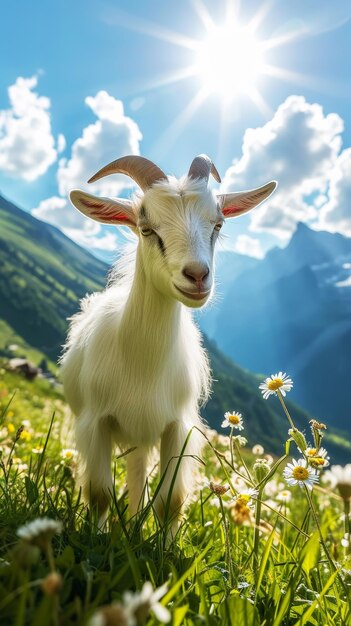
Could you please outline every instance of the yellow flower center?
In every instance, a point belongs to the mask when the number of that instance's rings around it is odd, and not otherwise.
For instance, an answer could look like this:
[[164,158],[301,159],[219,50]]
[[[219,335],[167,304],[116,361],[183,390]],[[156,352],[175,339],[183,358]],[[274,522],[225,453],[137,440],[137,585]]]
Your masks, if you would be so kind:
[[237,500],[236,500],[239,505],[247,505],[250,499],[250,496],[247,494],[240,494],[237,496]]
[[295,466],[293,470],[293,475],[296,480],[301,480],[303,481],[307,479],[309,475],[307,468],[300,466]]
[[267,384],[268,388],[272,391],[275,391],[284,385],[283,380],[280,378],[276,378],[278,379],[270,380]]
[[308,456],[315,456],[317,453],[317,449],[315,448],[309,448],[307,452]]
[[25,430],[24,429],[21,433],[20,438],[25,441],[30,441],[31,439],[31,435],[29,431]]
[[232,414],[228,416],[228,420],[231,424],[236,425],[238,425],[240,422],[240,418],[239,416],[235,414]]

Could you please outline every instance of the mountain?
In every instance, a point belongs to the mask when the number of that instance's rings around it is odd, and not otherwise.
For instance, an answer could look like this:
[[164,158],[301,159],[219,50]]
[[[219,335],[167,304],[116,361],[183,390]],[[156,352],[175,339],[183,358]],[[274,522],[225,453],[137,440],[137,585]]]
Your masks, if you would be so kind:
[[70,240],[58,229],[31,216],[0,196],[0,317],[3,321],[2,328],[6,328],[5,337],[11,330],[28,344],[52,359],[57,358],[67,327],[66,319],[77,310],[77,299],[92,291],[103,288],[108,267]]
[[241,273],[231,284],[226,296],[218,311],[215,327],[216,340],[220,348],[243,367],[259,372],[272,373],[281,370],[288,371],[295,383],[292,398],[322,420],[351,432],[348,387],[351,371],[351,239],[338,234],[312,230],[303,224],[299,224],[288,246],[283,249],[275,248],[251,270]]
[[[0,197],[0,261],[1,265],[0,282],[0,323],[13,330],[22,346],[35,347],[38,355],[56,359],[64,341],[67,328],[66,318],[78,309],[78,299],[87,292],[101,289],[105,283],[107,266],[75,244],[54,227],[38,220]],[[288,424],[277,401],[264,402],[257,386],[261,379],[236,365],[221,353],[213,342],[206,341],[211,363],[214,381],[212,397],[203,410],[203,415],[210,425],[219,430],[225,411],[236,410],[242,412],[247,426],[246,430],[250,445],[261,443],[269,452],[281,454],[287,434]],[[329,433],[328,446],[331,454],[340,462],[344,462],[351,455],[351,444],[343,440],[343,434]],[[310,415],[290,403],[289,407],[298,425],[307,430]],[[6,353],[6,341],[0,335],[0,352]]]
[[244,272],[250,269],[254,269],[259,262],[256,258],[247,256],[226,250],[219,249],[216,256],[215,263],[215,284],[216,282],[215,296],[208,304],[205,308],[196,311],[196,318],[203,331],[210,336],[214,336],[216,327],[218,311],[224,299],[229,291],[230,286],[237,277]]

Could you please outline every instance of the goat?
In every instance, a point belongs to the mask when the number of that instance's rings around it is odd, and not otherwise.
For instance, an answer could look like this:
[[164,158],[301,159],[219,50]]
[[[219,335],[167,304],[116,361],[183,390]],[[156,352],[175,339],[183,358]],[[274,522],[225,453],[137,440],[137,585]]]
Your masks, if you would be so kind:
[[155,501],[155,508],[161,520],[165,518],[165,509],[169,510],[172,537],[178,528],[181,508],[191,488],[194,459],[200,453],[203,438],[200,431],[203,426],[199,413],[199,404],[208,397],[210,382],[210,369],[199,331],[188,309],[202,307],[210,297],[213,289],[213,256],[216,240],[225,218],[235,217],[248,211],[268,197],[276,187],[275,181],[250,191],[216,195],[207,187],[210,172],[219,183],[221,178],[208,156],[202,154],[194,159],[187,175],[178,180],[167,176],[151,161],[136,155],[120,158],[104,167],[87,182],[93,182],[108,174],[121,173],[129,175],[143,190],[133,200],[100,198],[79,190],[70,192],[71,203],[85,215],[103,223],[128,226],[139,238],[135,256],[124,276],[118,271],[105,291],[88,296],[81,302],[81,311],[73,316],[61,363],[61,373],[66,397],[76,417],[76,441],[81,460],[83,493],[104,519],[112,490],[111,457],[114,444],[135,449],[127,455],[127,481],[129,496],[129,515],[134,516],[141,507],[145,488],[148,452],[160,441],[160,472],[162,479]]

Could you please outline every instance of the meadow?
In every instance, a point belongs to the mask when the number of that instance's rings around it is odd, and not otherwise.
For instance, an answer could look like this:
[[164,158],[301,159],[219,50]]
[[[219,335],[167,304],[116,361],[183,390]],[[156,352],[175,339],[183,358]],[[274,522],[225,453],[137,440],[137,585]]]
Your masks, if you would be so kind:
[[323,446],[324,425],[312,420],[310,431],[303,433],[296,429],[284,402],[285,379],[277,386],[272,378],[263,390],[262,402],[281,403],[281,410],[286,418],[286,441],[281,442],[282,457],[272,457],[245,429],[245,417],[229,407],[221,433],[210,430],[205,433],[203,454],[198,460],[195,492],[183,514],[181,526],[175,541],[170,543],[153,510],[153,499],[159,483],[156,457],[151,462],[147,488],[150,492],[149,502],[136,519],[128,521],[128,498],[125,485],[125,453],[116,453],[114,461],[114,492],[107,526],[102,532],[98,527],[96,513],[88,510],[77,487],[77,457],[72,437],[73,423],[60,391],[41,378],[30,382],[0,366],[0,432],[1,442],[0,487],[0,624],[6,626],[69,626],[136,626],[169,623],[174,626],[211,625],[260,626],[351,625],[351,573],[350,534],[351,466],[330,469],[327,450]]

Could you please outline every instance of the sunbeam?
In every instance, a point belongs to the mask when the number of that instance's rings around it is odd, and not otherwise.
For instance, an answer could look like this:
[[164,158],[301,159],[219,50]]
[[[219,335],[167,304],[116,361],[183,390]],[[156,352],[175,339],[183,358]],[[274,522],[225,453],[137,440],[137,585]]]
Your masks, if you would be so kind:
[[221,21],[216,19],[202,0],[191,0],[191,5],[203,28],[203,38],[197,38],[167,29],[153,22],[141,18],[136,20],[123,11],[109,11],[108,18],[110,24],[116,21],[119,25],[182,48],[187,51],[188,59],[183,66],[169,71],[166,75],[144,80],[139,86],[138,93],[161,88],[184,81],[192,81],[191,86],[195,94],[159,140],[155,149],[158,155],[170,147],[198,110],[208,98],[217,99],[221,112],[220,126],[222,136],[225,137],[225,125],[239,114],[239,109],[245,105],[245,101],[253,104],[265,119],[270,117],[272,112],[262,93],[267,87],[269,81],[276,80],[303,85],[309,84],[313,78],[278,65],[275,60],[280,46],[286,46],[297,39],[308,35],[308,29],[302,24],[293,30],[263,38],[259,36],[259,28],[272,10],[274,0],[267,0],[260,5],[254,15],[244,23],[241,19],[240,10],[240,0],[226,0],[224,14]]

